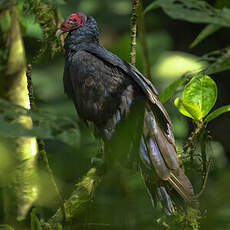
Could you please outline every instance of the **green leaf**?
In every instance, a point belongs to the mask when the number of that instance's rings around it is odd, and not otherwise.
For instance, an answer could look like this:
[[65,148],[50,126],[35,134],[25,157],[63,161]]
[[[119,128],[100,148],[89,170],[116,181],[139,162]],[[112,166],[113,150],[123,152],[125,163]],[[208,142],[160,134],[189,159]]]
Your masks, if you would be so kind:
[[189,47],[189,48],[193,48],[198,45],[201,41],[205,40],[207,37],[211,35],[217,31],[221,28],[222,28],[222,26],[213,24],[210,24],[206,26],[200,33],[196,38],[191,44]]
[[222,114],[226,112],[229,112],[230,110],[230,105],[225,105],[227,106],[223,106],[210,113],[205,119],[205,120],[203,121],[208,122],[214,119]]
[[160,7],[160,5],[155,4],[155,2],[154,2],[150,4],[149,4],[144,11],[144,14],[151,10],[156,9]]
[[[1,109],[0,118],[0,137],[12,137],[29,136],[33,136],[38,137],[42,139],[57,139],[62,141],[67,144],[75,146],[79,144],[80,136],[80,132],[77,125],[75,121],[68,117],[55,115],[49,112],[41,111],[33,112],[29,111],[23,107],[13,104],[5,100],[0,98],[0,105]],[[29,129],[16,122],[20,116],[27,116],[33,120],[33,128]]]
[[186,77],[182,77],[184,78],[180,78],[174,81],[164,90],[160,93],[159,98],[159,99],[163,105],[173,94],[174,94],[177,89],[178,88],[186,81],[187,81],[188,78]]
[[80,132],[79,130],[75,128],[63,127],[59,127],[59,130],[56,130],[52,127],[46,127],[34,126],[30,129],[28,129],[18,123],[12,122],[5,120],[2,116],[2,114],[0,114],[0,128],[1,126],[0,133],[0,138],[3,137],[7,137],[11,138],[14,137],[19,137],[23,136],[28,137],[37,137],[43,139],[56,139],[61,141],[71,146],[75,147],[79,145],[80,143],[81,137]]
[[191,79],[189,83],[185,86],[183,93],[183,98],[191,104],[197,105],[200,111],[201,111],[202,117],[206,116],[210,110],[211,110],[215,103],[217,98],[217,88],[215,82],[208,76],[207,75],[200,77],[201,76],[196,76]]
[[14,228],[10,227],[12,226],[6,225],[0,225],[0,230],[14,230]]
[[42,128],[43,127],[38,127],[36,126],[31,129],[28,129],[18,123],[8,121],[3,118],[1,114],[0,119],[0,128],[1,126],[0,133],[0,138],[1,136],[6,137],[11,137],[30,136],[35,136],[44,139],[52,139],[53,137],[51,134],[51,130]]
[[58,139],[67,144],[72,146],[76,146],[80,145],[80,137],[81,139],[80,131],[77,129],[68,129],[68,130],[63,132],[57,136],[57,140]]
[[176,98],[174,102],[175,106],[179,109],[180,113],[195,120],[201,120],[202,118],[202,114],[198,106],[183,98]]
[[42,230],[40,222],[36,214],[36,210],[37,209],[33,208],[30,214],[31,220],[31,230]]
[[215,24],[227,27],[230,27],[230,9],[226,8],[221,9],[217,9],[213,7],[204,1],[198,0],[159,0],[155,1],[146,8],[145,13],[159,6],[164,10],[164,12],[174,19],[179,19],[184,20],[195,23],[202,23]]
[[230,69],[230,47],[226,47],[226,48],[220,50],[214,51],[204,55],[201,57],[201,61],[207,61],[210,63],[202,72],[205,74],[211,74],[216,73]]

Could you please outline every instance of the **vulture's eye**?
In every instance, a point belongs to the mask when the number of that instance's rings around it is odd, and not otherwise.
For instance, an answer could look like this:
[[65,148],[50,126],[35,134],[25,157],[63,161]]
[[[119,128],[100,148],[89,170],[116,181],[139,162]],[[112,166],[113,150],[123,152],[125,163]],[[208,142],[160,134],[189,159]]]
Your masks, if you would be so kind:
[[73,25],[73,21],[71,20],[69,20],[68,24],[71,25]]

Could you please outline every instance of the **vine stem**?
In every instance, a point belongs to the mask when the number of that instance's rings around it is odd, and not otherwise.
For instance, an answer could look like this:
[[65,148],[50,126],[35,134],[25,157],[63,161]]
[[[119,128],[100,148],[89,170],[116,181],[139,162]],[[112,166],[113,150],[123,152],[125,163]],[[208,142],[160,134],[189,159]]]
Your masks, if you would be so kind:
[[[65,209],[63,203],[64,205],[64,200],[59,190],[53,174],[51,167],[50,167],[46,152],[45,148],[45,144],[43,140],[39,138],[37,138],[37,140],[39,152],[41,155],[44,163],[46,167],[47,171],[56,193],[61,207],[62,209],[64,220],[65,218]],[[31,109],[29,109],[33,112],[37,111],[37,107],[36,107],[34,94],[32,82],[32,65],[30,64],[28,64],[26,73],[27,79],[27,86],[30,104]],[[37,120],[36,125],[39,125],[39,123]]]
[[200,132],[200,147],[202,159],[202,166],[203,178],[205,178],[205,176],[207,173],[207,161],[206,146],[206,131],[204,127],[203,126]]
[[195,145],[194,143],[196,138],[199,137],[199,142],[201,154],[202,162],[202,176],[203,180],[202,185],[200,191],[195,195],[195,199],[196,198],[200,197],[203,193],[206,187],[208,177],[210,169],[211,163],[211,157],[208,161],[207,159],[206,146],[206,124],[202,122],[198,122],[197,121],[195,130],[192,132],[183,150],[189,153],[191,162],[193,162],[194,153],[195,149]]
[[195,143],[194,145],[196,137],[199,135],[203,126],[203,123],[199,122],[200,123],[196,123],[196,127],[195,129],[188,138],[188,140],[183,149],[185,153],[187,151],[190,156],[191,163],[193,163],[193,159],[194,155],[193,154],[195,150]]
[[211,164],[211,160],[213,159],[210,158],[207,163],[207,167],[204,177],[202,186],[198,194],[195,195],[195,198],[199,198],[203,193],[206,187],[208,177],[210,169]]
[[139,2],[139,0],[132,0],[132,4],[131,21],[131,48],[130,52],[131,64],[135,66],[136,62],[136,42],[137,26],[137,14]]

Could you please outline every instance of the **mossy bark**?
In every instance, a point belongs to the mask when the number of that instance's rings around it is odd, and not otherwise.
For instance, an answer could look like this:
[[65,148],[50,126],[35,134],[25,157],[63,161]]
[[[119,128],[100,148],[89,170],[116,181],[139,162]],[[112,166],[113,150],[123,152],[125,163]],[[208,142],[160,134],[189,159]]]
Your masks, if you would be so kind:
[[[0,138],[0,147],[2,146],[7,151],[0,153],[2,155],[6,155],[10,163],[7,171],[9,172],[5,175],[7,178],[4,188],[4,222],[8,224],[14,224],[18,221],[24,219],[31,205],[36,198],[37,194],[37,188],[35,182],[35,159],[37,152],[37,145],[35,137],[21,137],[19,138]],[[5,56],[1,55],[1,63],[2,67],[0,71],[0,97],[6,99],[11,102],[29,109],[30,107],[27,89],[26,72],[26,63],[23,43],[18,20],[18,10],[16,6],[14,6],[2,12],[1,13],[0,18],[8,17],[10,25],[6,32],[0,28],[1,39],[0,37],[1,48],[4,52]],[[32,128],[32,122],[30,118],[26,116],[21,116],[11,122],[17,122],[28,128]]]
[[63,211],[60,207],[57,211],[48,221],[48,222],[43,224],[43,229],[46,230],[58,230],[62,229],[62,226],[63,222],[68,223],[69,223],[83,214],[84,214],[87,209],[88,209],[94,195],[96,188],[101,181],[102,177],[101,172],[97,172],[101,170],[92,167],[79,183],[75,185],[75,188],[68,200],[66,200],[64,204],[65,212],[65,218],[64,215]]

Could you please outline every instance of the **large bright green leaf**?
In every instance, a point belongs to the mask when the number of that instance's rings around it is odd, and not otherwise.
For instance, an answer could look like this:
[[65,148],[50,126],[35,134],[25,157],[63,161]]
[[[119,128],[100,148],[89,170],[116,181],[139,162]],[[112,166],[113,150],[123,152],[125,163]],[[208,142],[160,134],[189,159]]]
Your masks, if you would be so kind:
[[210,5],[204,1],[198,0],[158,0],[156,1],[155,1],[146,8],[145,13],[159,6],[163,9],[166,14],[175,19],[180,19],[196,23],[202,23],[215,24],[227,27],[230,27],[230,9],[227,8],[219,9],[214,8]]
[[187,81],[188,78],[184,77],[185,78],[181,78],[174,81],[164,90],[160,93],[159,97],[159,101],[160,100],[162,104],[166,102],[175,92],[177,89],[178,88],[186,81]]
[[221,28],[222,28],[222,26],[213,24],[210,24],[206,26],[200,33],[196,38],[191,44],[189,47],[192,48],[199,44],[200,42],[204,40],[209,36],[216,32],[217,31]]
[[195,120],[201,120],[202,118],[202,114],[198,106],[183,98],[176,98],[174,102],[175,105],[182,114]]
[[202,56],[200,60],[207,61],[210,63],[207,67],[203,72],[205,74],[211,74],[216,73],[230,69],[230,47],[228,47],[224,48],[224,49],[211,52]]
[[183,93],[183,99],[185,99],[189,102],[194,104],[198,106],[201,112],[202,116],[203,117],[207,115],[210,110],[211,110],[215,103],[217,98],[217,88],[215,82],[209,76],[205,76],[199,77],[201,76],[194,76],[190,81],[185,87]]
[[205,119],[205,122],[208,122],[214,119],[222,114],[226,112],[229,112],[230,110],[230,105],[225,105],[227,106],[223,106],[210,113]]
[[187,116],[196,120],[200,120],[205,116],[207,115],[214,105],[216,101],[217,95],[217,88],[215,82],[208,76],[194,76],[190,81],[184,88],[182,98],[177,98],[174,103],[179,110],[183,115]]

